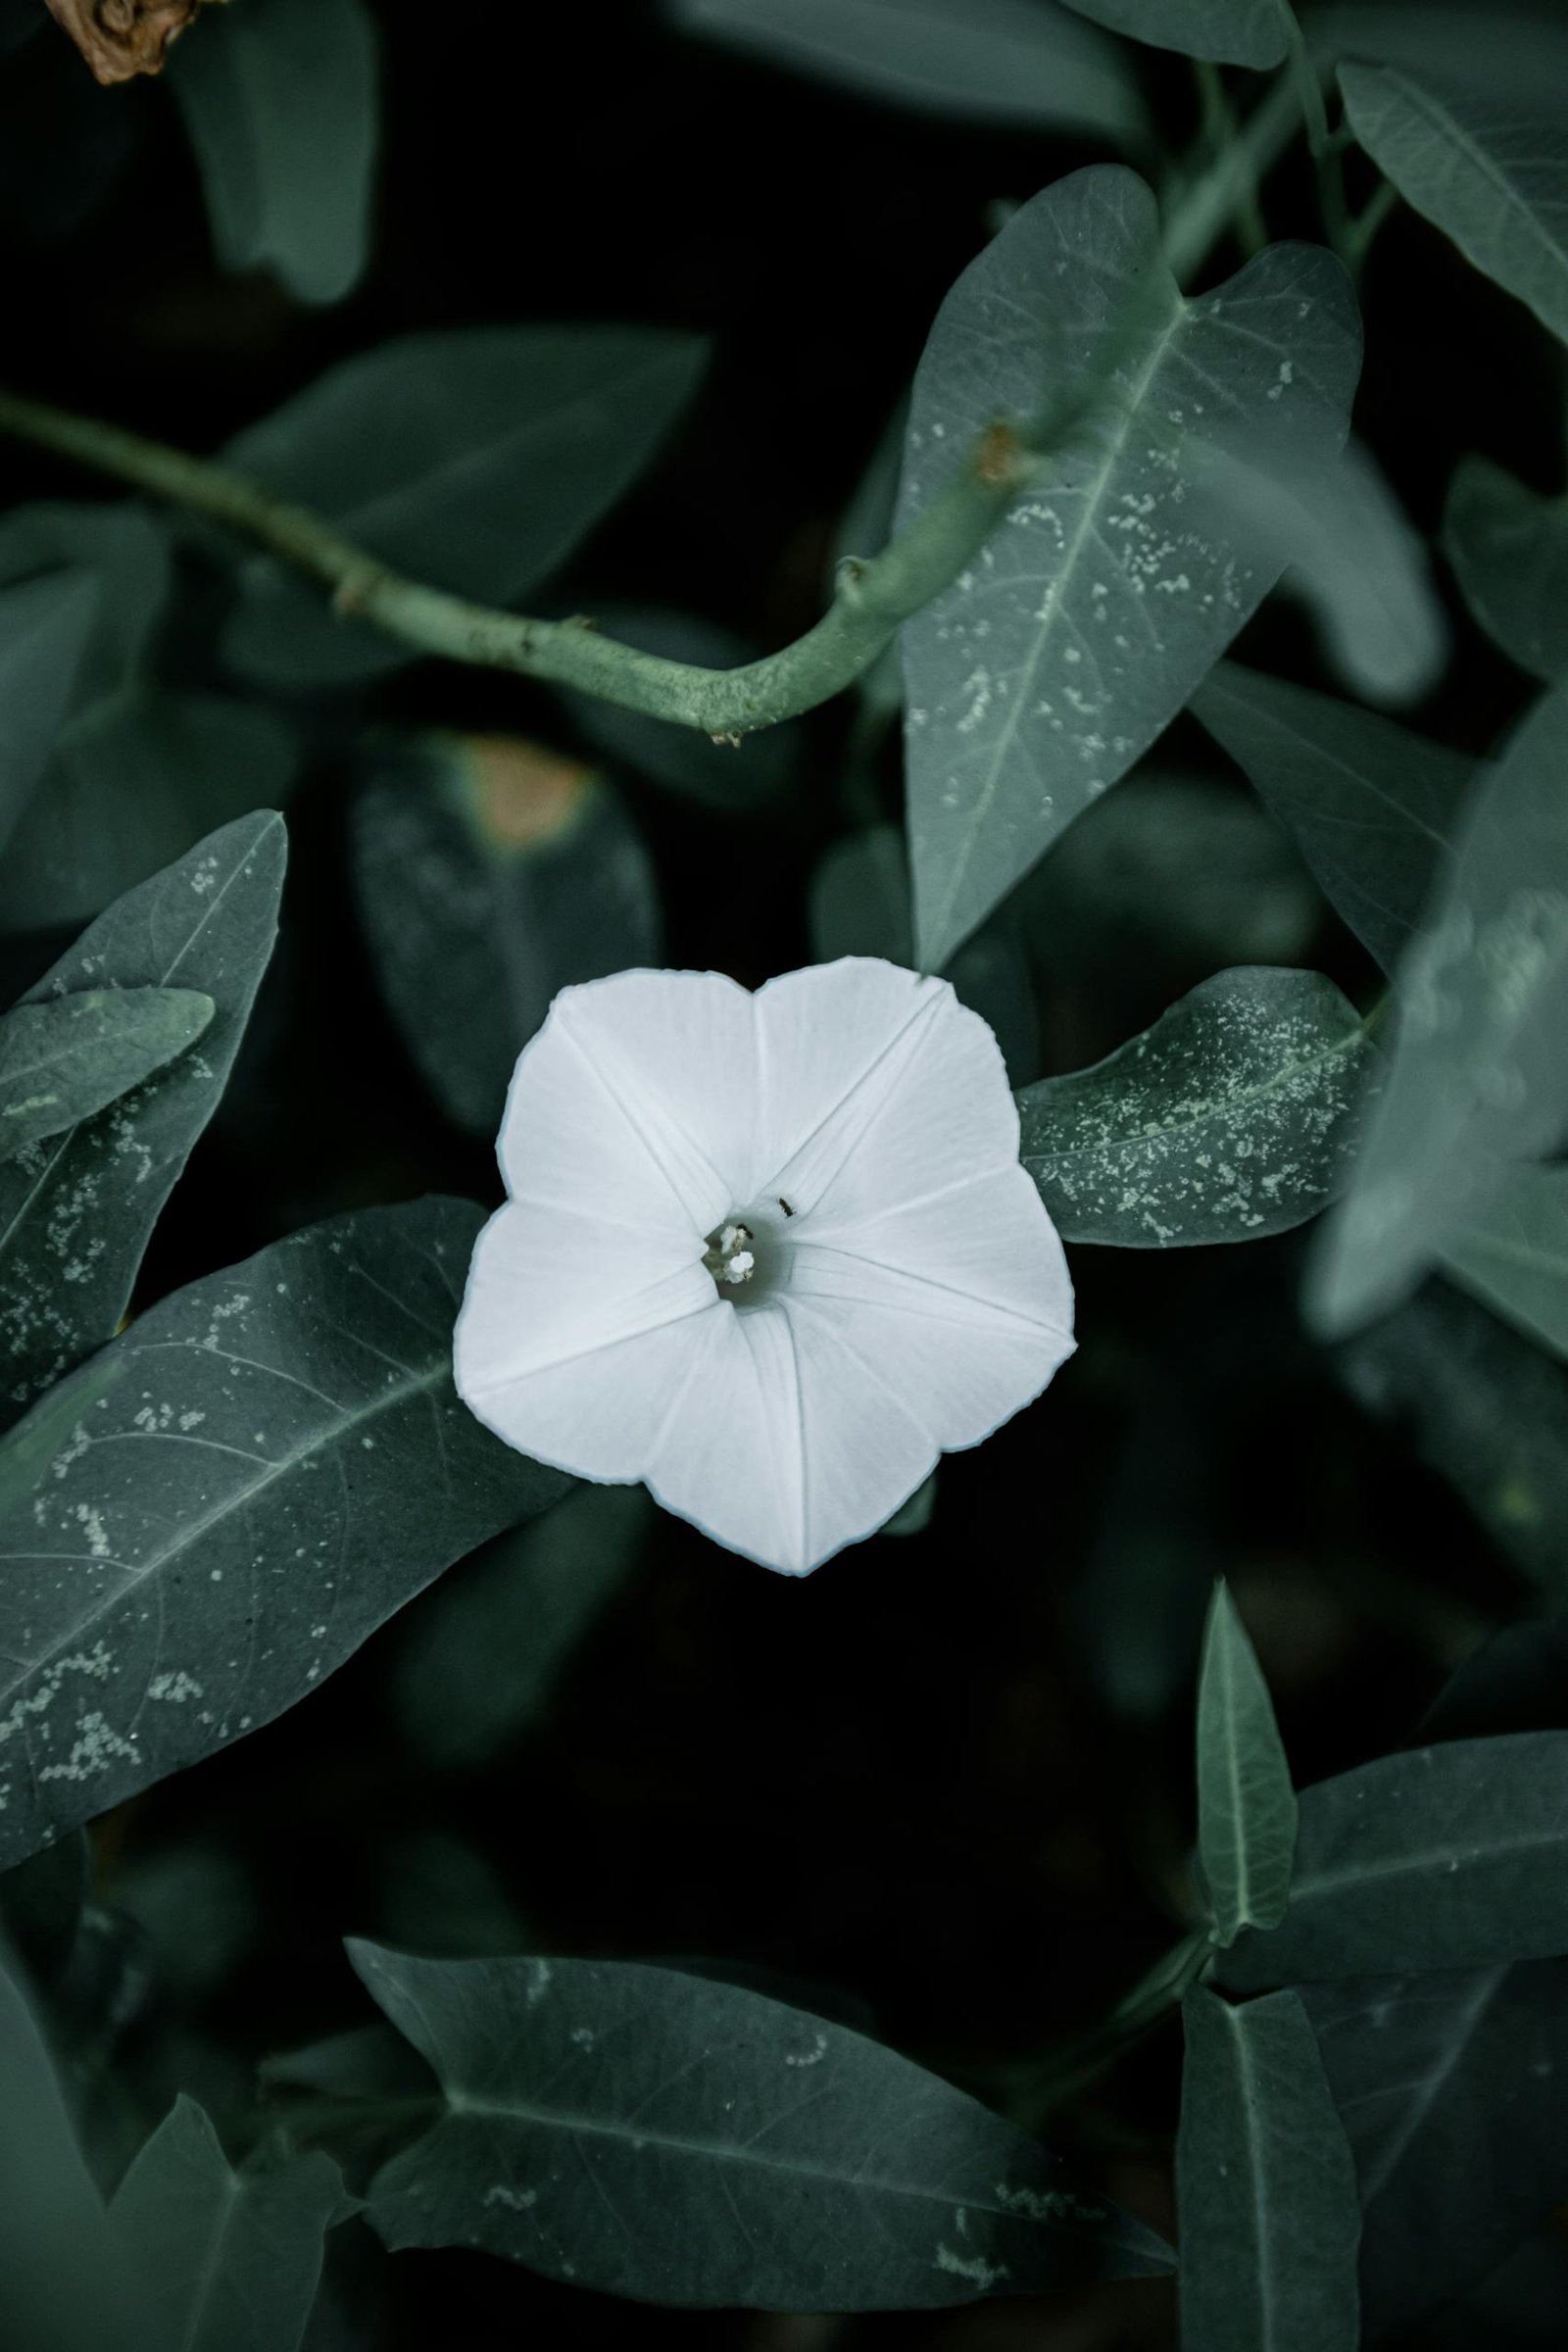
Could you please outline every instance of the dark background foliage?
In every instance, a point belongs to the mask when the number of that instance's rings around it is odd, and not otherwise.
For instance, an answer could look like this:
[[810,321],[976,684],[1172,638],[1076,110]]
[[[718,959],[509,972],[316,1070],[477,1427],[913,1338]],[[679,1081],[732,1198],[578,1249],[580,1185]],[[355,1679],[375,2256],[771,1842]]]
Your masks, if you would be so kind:
[[[94,1835],[97,1899],[143,1915],[130,1936],[147,1984],[114,2050],[150,2122],[181,2075],[196,2086],[366,2016],[339,1943],[347,1931],[453,1952],[489,1939],[570,1953],[703,1957],[853,2018],[988,2096],[1005,2097],[1030,2054],[1093,2023],[1173,1937],[1190,1839],[1191,1690],[1208,1579],[1229,1578],[1269,1677],[1298,1785],[1400,1743],[1456,1660],[1529,1602],[1519,1568],[1400,1433],[1366,1415],[1298,1323],[1298,1236],[1236,1251],[1075,1252],[1082,1349],[1047,1398],[975,1456],[944,1462],[929,1527],[866,1544],[802,1585],[770,1577],[660,1515],[638,1573],[577,1654],[541,1720],[483,1768],[436,1775],[406,1745],[389,1696],[392,1660],[420,1642],[419,1601],[303,1708],[109,1817]],[[643,0],[575,8],[384,0],[385,150],[372,269],[350,301],[321,313],[214,268],[194,167],[163,87],[99,92],[31,0],[6,0],[0,30],[0,180],[12,381],[205,451],[350,353],[413,329],[527,318],[639,320],[714,336],[707,384],[659,463],[559,585],[560,610],[658,598],[778,644],[813,617],[837,523],[953,278],[987,237],[989,211],[1096,157],[1084,147],[883,109],[674,37]],[[228,1098],[153,1247],[139,1303],[320,1215],[436,1189],[495,1199],[490,1152],[442,1123],[374,991],[347,880],[345,813],[360,713],[316,710],[280,947]],[[382,2254],[357,2226],[334,2239],[333,2344],[821,2346],[1155,2346],[1173,2337],[1168,2289],[1114,2287],[1062,2303],[840,2323],[661,2313],[556,2285],[478,2254]],[[1530,320],[1405,214],[1377,245],[1363,296],[1372,329],[1358,422],[1427,533],[1459,454],[1479,447],[1553,488],[1560,390]],[[838,783],[851,712],[841,704],[807,723],[790,792],[763,816],[727,819],[622,777],[661,876],[670,963],[720,967],[751,983],[808,958],[807,879],[845,822]],[[1170,2029],[1062,2109],[1052,2136],[1131,2207],[1166,2227],[1178,2038]],[[1103,1054],[1209,967],[1152,936],[1112,978],[1036,969],[1042,1075]],[[377,693],[376,717],[576,743],[564,710],[542,690],[426,663]],[[1480,754],[1521,702],[1516,675],[1469,629],[1423,730]],[[1305,624],[1272,607],[1240,648],[1244,659],[1320,683]],[[0,504],[83,491],[79,475],[1,447]],[[1171,139],[1194,115],[1186,61],[1139,52]],[[1307,956],[1365,1002],[1370,972],[1326,912]],[[1270,185],[1273,232],[1315,233],[1304,166]],[[5,976],[28,985],[62,941],[6,941]],[[170,659],[202,683],[214,659],[198,625]],[[1220,772],[1187,721],[1174,751]],[[1545,2341],[1528,2308],[1502,2341]]]

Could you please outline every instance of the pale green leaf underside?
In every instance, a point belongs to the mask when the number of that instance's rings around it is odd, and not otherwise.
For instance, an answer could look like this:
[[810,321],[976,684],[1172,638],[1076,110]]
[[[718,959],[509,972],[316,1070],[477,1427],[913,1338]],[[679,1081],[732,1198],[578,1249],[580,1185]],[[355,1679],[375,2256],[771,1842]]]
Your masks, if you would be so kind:
[[1265,71],[1283,62],[1288,46],[1288,13],[1279,0],[1066,0],[1077,13],[1112,30],[1196,58]]
[[1339,78],[1354,135],[1407,201],[1451,237],[1472,264],[1530,307],[1554,333],[1568,342],[1568,140],[1559,106],[1544,104],[1539,114],[1475,94],[1465,86],[1431,83],[1403,70],[1358,65],[1342,66]]
[[1353,2163],[1304,2005],[1293,1990],[1236,2007],[1196,1985],[1183,2003],[1186,2049],[1176,2158],[1182,2341],[1196,2352],[1355,2352],[1361,2338],[1356,2266],[1361,2222]]
[[1197,1758],[1199,1803],[1199,1855],[1216,1943],[1227,1946],[1244,1926],[1271,1928],[1284,1918],[1288,1904],[1298,1823],[1298,1804],[1266,1685],[1243,1624],[1224,1584],[1217,1586],[1205,1632],[1198,1696]]
[[304,1697],[382,1622],[458,1556],[564,1493],[569,1482],[497,1444],[457,1399],[451,1373],[452,1326],[482,1210],[466,1202],[434,1200],[341,1219],[301,1233],[162,1300],[105,1351],[122,1377],[84,1410],[33,1494],[0,1522],[0,1869],[122,1798],[212,1753]]
[[1499,647],[1523,668],[1546,679],[1568,668],[1568,497],[1543,498],[1480,455],[1462,459],[1450,487],[1443,523],[1444,547],[1472,615]]
[[1459,1231],[1484,1216],[1513,1164],[1553,1151],[1568,1120],[1568,1064],[1561,1048],[1568,1014],[1568,686],[1564,685],[1539,703],[1479,790],[1428,921],[1398,968],[1399,1016],[1389,1077],[1371,1115],[1349,1189],[1324,1233],[1310,1298],[1324,1330],[1345,1332],[1398,1301]]
[[1021,1093],[1022,1158],[1065,1240],[1143,1248],[1248,1241],[1291,1228],[1318,1212],[1337,1191],[1352,1146],[1357,1109],[1372,1056],[1359,1016],[1334,984],[1318,973],[1241,966],[1203,983],[1168,1009],[1152,1028],[1088,1070],[1040,1082]]
[[351,1940],[349,1955],[378,2004],[437,2071],[447,2105],[435,2128],[380,2170],[368,2192],[368,2219],[390,2246],[476,2245],[556,2277],[661,2305],[839,2311],[933,2307],[1094,2278],[1146,2275],[1168,2267],[1162,2242],[1102,2199],[1079,2192],[1060,2162],[983,2106],[908,2060],[848,2029],[723,1982],[641,1964],[555,1959],[429,1961]]
[[211,1023],[216,1008],[212,999],[196,991],[133,988],[75,992],[44,1004],[22,1005],[0,1019],[0,1159],[8,1158],[24,1146],[96,1114],[192,1044]]
[[1216,291],[1186,303],[1161,258],[1155,199],[1132,172],[1104,165],[1060,179],[1017,213],[947,296],[917,370],[900,505],[906,524],[941,487],[960,454],[999,413],[1031,419],[1047,405],[1086,403],[1071,433],[967,571],[903,630],[909,834],[919,960],[937,969],[1077,815],[1127,770],[1176,713],[1276,579],[1288,553],[1250,488],[1281,471],[1299,486],[1338,456],[1359,362],[1359,331],[1347,279],[1333,258],[1311,246],[1273,246]]

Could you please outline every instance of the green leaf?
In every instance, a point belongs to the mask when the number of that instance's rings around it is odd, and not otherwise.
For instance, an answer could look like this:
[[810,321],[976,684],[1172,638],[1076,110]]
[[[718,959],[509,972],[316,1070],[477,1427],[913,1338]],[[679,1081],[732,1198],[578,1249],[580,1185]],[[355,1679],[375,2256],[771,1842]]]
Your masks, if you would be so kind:
[[98,702],[64,732],[52,761],[0,862],[0,927],[22,930],[82,921],[182,856],[220,825],[284,802],[295,780],[299,751],[290,725],[266,707],[221,696],[172,693],[135,684]]
[[1325,69],[1347,58],[1409,69],[1418,77],[1471,90],[1503,104],[1535,112],[1568,88],[1568,33],[1550,0],[1316,0],[1301,16],[1302,29],[1313,58]]
[[667,0],[676,25],[878,99],[962,119],[1083,131],[1129,144],[1145,136],[1148,121],[1135,76],[1113,44],[1076,21],[1053,0]]
[[[404,337],[345,362],[227,447],[226,463],[335,523],[349,537],[416,579],[496,606],[511,605],[556,569],[629,487],[695,390],[707,348],[694,337],[649,329],[579,325],[472,328]],[[343,685],[378,677],[416,659],[413,651],[365,624],[335,617],[324,599],[265,559],[254,559],[242,572],[243,595],[223,641],[227,659],[245,675],[288,687]]]
[[1361,2341],[1356,2271],[1360,2221],[1352,2157],[1333,2102],[1310,2023],[1298,1995],[1289,1990],[1234,2008],[1200,1986],[1191,1988],[1183,2005],[1186,2051],[1176,2158],[1182,2343],[1194,2352],[1354,2352]]
[[382,993],[422,1075],[450,1119],[482,1137],[496,1134],[517,1057],[562,987],[662,960],[662,931],[653,863],[617,794],[586,766],[519,740],[424,738],[402,743],[383,738],[353,809],[355,878],[361,913]]
[[1480,1971],[1311,1985],[1302,1994],[1356,2162],[1362,2207],[1361,2296],[1368,2340],[1410,2327],[1489,2274],[1547,2214],[1562,2162],[1562,2079],[1568,2067],[1568,1960],[1550,1959]]
[[495,1754],[536,1717],[574,1652],[631,1573],[641,1552],[651,1505],[641,1488],[584,1486],[537,1524],[512,1531],[435,1589],[411,1616],[393,1665],[391,1693],[407,1738],[428,1760],[442,1767],[467,1768]]
[[1225,662],[1212,671],[1191,703],[1193,712],[1246,774],[1274,816],[1293,833],[1325,896],[1385,970],[1392,973],[1416,929],[1442,858],[1455,839],[1457,809],[1475,771],[1473,761],[1344,702]]
[[20,2352],[165,2352],[124,2265],[75,2139],[56,2074],[38,2027],[0,1953],[0,2079],[6,2089],[0,2104],[0,2310],[5,2313],[6,2340]]
[[1298,1826],[1298,1804],[1266,1684],[1236,1607],[1222,1579],[1216,1584],[1204,1633],[1198,1697],[1197,1757],[1199,1807],[1199,1858],[1217,1945],[1229,1946],[1243,1927],[1273,1928],[1286,1916]]
[[900,510],[905,524],[941,489],[955,462],[998,414],[1033,419],[1049,399],[1077,421],[974,564],[903,630],[909,827],[920,962],[936,969],[1079,813],[1130,767],[1168,723],[1272,585],[1288,557],[1267,519],[1255,519],[1247,486],[1282,471],[1302,485],[1332,463],[1344,438],[1361,349],[1352,294],[1339,264],[1310,246],[1275,245],[1215,291],[1188,303],[1163,263],[1154,197],[1134,173],[1110,165],[1070,174],[1024,206],[956,283],[942,307],[917,371]]
[[1399,1301],[1439,1254],[1497,1198],[1511,1164],[1553,1150],[1568,1122],[1568,1066],[1560,1047],[1568,1012],[1568,803],[1561,786],[1568,764],[1567,682],[1539,704],[1470,803],[1450,864],[1425,926],[1400,963],[1396,987],[1399,1013],[1390,1074],[1371,1112],[1349,1189],[1325,1231],[1309,1297],[1320,1329],[1341,1334]]
[[1568,1372],[1445,1282],[1430,1282],[1398,1310],[1360,1333],[1338,1352],[1344,1383],[1363,1407],[1398,1424],[1422,1461],[1449,1482],[1498,1548],[1559,1603],[1568,1603]]
[[111,1336],[123,1316],[152,1226],[223,1089],[272,947],[286,849],[284,827],[276,814],[261,812],[228,825],[108,909],[25,997],[30,1006],[84,988],[179,988],[209,996],[217,1008],[199,1047],[92,1118],[24,1150],[0,1168],[0,1414],[5,1419]]
[[859,2034],[733,1984],[641,1964],[567,1960],[427,1961],[350,1940],[349,1956],[379,2006],[434,2067],[447,2096],[435,2128],[377,2173],[368,2193],[368,2218],[391,2248],[461,2243],[503,2254],[556,2278],[663,2305],[835,2311],[926,2308],[1167,2268],[1166,2248],[1144,2227],[1076,2187],[1057,2160],[961,2092]]
[[8,1158],[25,1145],[93,1116],[185,1051],[211,1024],[216,1008],[212,998],[190,990],[132,988],[78,991],[39,1004],[20,1006],[0,1019],[0,1159]]
[[335,303],[353,288],[367,264],[378,131],[376,25],[362,0],[246,0],[246,5],[202,26],[204,39],[175,45],[168,74],[200,166],[215,244],[222,267],[234,272],[270,266],[289,291],[307,303]]
[[1222,1980],[1235,1990],[1324,1978],[1477,1967],[1568,1953],[1568,1731],[1451,1741],[1383,1758],[1302,1790],[1296,1867],[1287,1918],[1279,1928],[1241,1938],[1221,1963]]
[[1290,1229],[1317,1213],[1337,1191],[1349,1154],[1371,1054],[1359,1016],[1331,981],[1317,973],[1242,966],[1203,983],[1168,1009],[1151,1029],[1088,1069],[1039,1082],[1019,1095],[1023,1158],[1063,1239],[1127,1248],[1157,1248],[1253,1240]]
[[1568,667],[1568,497],[1543,498],[1481,456],[1462,459],[1450,487],[1443,523],[1443,545],[1471,613],[1492,639],[1523,668],[1548,679]]
[[1447,233],[1473,265],[1522,301],[1558,336],[1568,341],[1568,142],[1557,110],[1498,102],[1457,81],[1452,87],[1398,69],[1350,64],[1340,68],[1340,83],[1353,134],[1408,203]]
[[1196,58],[1265,71],[1279,65],[1287,54],[1289,14],[1279,0],[1066,0],[1079,14],[1116,32]]
[[1559,1355],[1568,1356],[1568,1165],[1524,1165],[1511,1169],[1483,1215],[1466,1226],[1442,1253],[1445,1270],[1497,1312]]
[[41,775],[75,694],[86,648],[97,622],[99,589],[90,573],[65,570],[0,589],[0,851],[4,851]]
[[453,1321],[482,1211],[467,1202],[435,1200],[330,1220],[165,1298],[112,1345],[124,1376],[82,1418],[29,1501],[0,1520],[0,1558],[8,1568],[0,1607],[0,1864],[224,1745],[302,1699],[379,1625],[452,1562],[510,1523],[556,1500],[570,1483],[494,1441],[457,1399],[450,1369]]
[[298,2352],[319,2280],[325,2231],[354,2209],[336,2164],[319,2151],[291,2156],[270,2168],[233,2173],[202,2106],[183,2094],[132,2162],[110,2208],[110,2225],[169,2343],[184,2352]]

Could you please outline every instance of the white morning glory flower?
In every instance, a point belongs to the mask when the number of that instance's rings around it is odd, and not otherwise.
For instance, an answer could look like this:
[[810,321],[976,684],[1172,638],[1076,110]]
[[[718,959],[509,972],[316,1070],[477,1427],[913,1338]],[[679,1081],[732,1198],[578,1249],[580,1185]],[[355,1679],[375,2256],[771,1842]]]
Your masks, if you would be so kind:
[[521,1452],[593,1480],[646,1483],[657,1499],[724,1544],[774,1569],[801,1575],[883,1524],[948,1450],[974,1446],[1044,1389],[1072,1348],[1072,1288],[1056,1233],[1019,1158],[1019,1120],[994,1036],[945,983],[873,959],[850,958],[773,979],[754,995],[716,973],[636,971],[564,990],[516,1065],[497,1148],[510,1199],[479,1236],[455,1339],[456,1384],[476,1416]]

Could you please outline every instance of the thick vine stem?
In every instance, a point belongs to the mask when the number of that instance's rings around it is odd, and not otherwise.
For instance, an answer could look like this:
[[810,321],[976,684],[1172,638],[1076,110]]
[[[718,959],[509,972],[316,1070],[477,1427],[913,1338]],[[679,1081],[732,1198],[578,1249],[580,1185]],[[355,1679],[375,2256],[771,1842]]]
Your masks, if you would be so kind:
[[924,513],[879,556],[843,564],[830,609],[805,636],[762,660],[727,670],[707,669],[653,656],[599,633],[591,621],[529,618],[479,605],[405,577],[309,512],[216,463],[202,460],[111,424],[0,390],[0,428],[244,533],[327,587],[337,612],[366,620],[418,653],[523,674],[724,739],[737,739],[812,709],[854,683],[890,644],[901,623],[943,592],[967,565],[1087,405],[1022,429],[1001,419],[987,427]]

